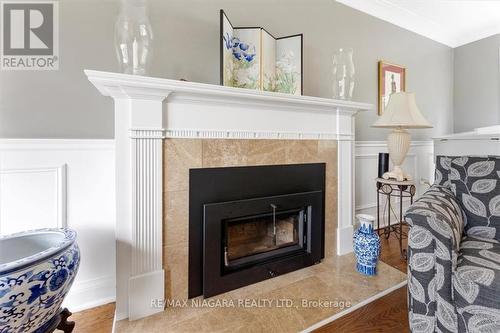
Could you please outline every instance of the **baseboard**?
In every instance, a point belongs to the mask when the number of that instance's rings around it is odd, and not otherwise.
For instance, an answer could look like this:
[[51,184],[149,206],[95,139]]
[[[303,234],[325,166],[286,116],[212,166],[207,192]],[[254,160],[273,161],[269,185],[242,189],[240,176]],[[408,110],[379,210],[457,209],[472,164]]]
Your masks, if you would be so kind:
[[72,312],[77,312],[113,302],[115,302],[116,296],[115,297],[116,286],[114,277],[103,277],[99,278],[81,281],[75,281],[64,301],[63,305],[68,308]]
[[301,333],[306,333],[311,332],[324,326],[352,312],[380,298],[406,285],[407,285],[407,279],[389,288],[362,301],[347,309],[340,312],[317,323],[301,331]]

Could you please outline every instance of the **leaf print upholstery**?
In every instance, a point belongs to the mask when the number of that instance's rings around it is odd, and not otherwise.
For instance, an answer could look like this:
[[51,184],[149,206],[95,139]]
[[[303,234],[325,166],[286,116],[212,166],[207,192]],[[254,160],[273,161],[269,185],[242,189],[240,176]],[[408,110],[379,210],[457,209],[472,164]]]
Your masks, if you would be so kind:
[[[430,332],[456,332],[457,323],[458,313],[453,305],[452,290],[452,277],[455,267],[463,231],[462,209],[449,187],[434,185],[408,209],[405,216],[410,228],[409,233],[408,262],[409,310],[410,327],[413,332],[425,331]],[[431,327],[425,326],[430,323]],[[431,321],[426,319],[432,317]]]
[[500,333],[500,157],[454,157],[438,156],[436,162],[436,171],[435,184],[407,210],[405,217],[410,227],[408,235],[408,299],[410,328],[412,332],[437,332]]
[[[463,240],[459,256],[459,261],[456,273],[453,278],[453,284],[455,292],[455,304],[458,310],[460,332],[466,332],[469,326],[474,329],[469,329],[470,332],[489,332],[486,327],[495,327],[500,328],[500,319],[500,315],[497,319],[497,324],[488,314],[481,315],[480,310],[484,310],[489,312],[495,310],[500,314],[500,244],[492,240],[479,239],[467,236]],[[481,242],[484,244],[482,248],[478,246],[469,246],[472,244],[477,244]],[[483,318],[484,322],[479,326],[480,318]],[[499,330],[490,332],[500,332]],[[469,307],[472,305],[476,307]]]
[[[450,156],[451,164],[449,176],[450,185],[459,201],[467,217],[466,233],[471,236],[478,236],[500,240],[500,183],[498,180],[498,172],[500,172],[500,157],[491,156],[487,157],[469,157],[465,163],[456,163],[460,158]],[[454,168],[458,175],[451,177],[451,169]]]
[[451,164],[452,159],[458,158],[455,156],[437,156],[436,158],[436,162],[435,177],[434,184],[438,185],[449,186],[450,182],[449,181],[449,176]]

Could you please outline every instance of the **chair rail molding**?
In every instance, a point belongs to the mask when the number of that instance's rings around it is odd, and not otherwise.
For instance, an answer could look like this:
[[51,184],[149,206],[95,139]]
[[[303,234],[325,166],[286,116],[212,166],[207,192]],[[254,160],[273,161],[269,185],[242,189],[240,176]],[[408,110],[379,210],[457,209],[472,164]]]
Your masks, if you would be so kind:
[[105,96],[113,97],[115,104],[116,179],[117,221],[117,290],[116,303],[118,319],[128,318],[132,321],[164,310],[151,307],[151,299],[164,299],[164,273],[162,263],[162,173],[163,163],[162,140],[172,138],[253,139],[338,140],[338,208],[337,253],[342,254],[352,251],[352,237],[354,210],[354,117],[359,111],[374,110],[371,104],[312,97],[292,95],[149,77],[85,70],[88,80]]

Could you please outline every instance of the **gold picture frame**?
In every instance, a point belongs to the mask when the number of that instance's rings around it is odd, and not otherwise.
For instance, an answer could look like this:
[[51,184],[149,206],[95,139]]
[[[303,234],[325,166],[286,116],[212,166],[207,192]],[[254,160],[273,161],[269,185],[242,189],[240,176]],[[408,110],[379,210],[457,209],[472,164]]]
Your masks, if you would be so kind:
[[378,116],[382,115],[391,94],[395,92],[405,91],[406,87],[406,67],[396,64],[392,63],[382,60],[378,61]]

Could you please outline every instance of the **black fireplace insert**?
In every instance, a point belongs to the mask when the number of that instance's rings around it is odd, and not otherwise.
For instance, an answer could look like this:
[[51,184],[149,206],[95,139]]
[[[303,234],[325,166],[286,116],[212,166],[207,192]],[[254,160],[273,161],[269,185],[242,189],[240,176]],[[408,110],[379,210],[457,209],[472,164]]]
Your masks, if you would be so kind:
[[231,290],[318,263],[324,257],[324,190],[325,164],[312,164],[194,169],[190,170],[189,276],[189,297],[203,296],[210,297]]

